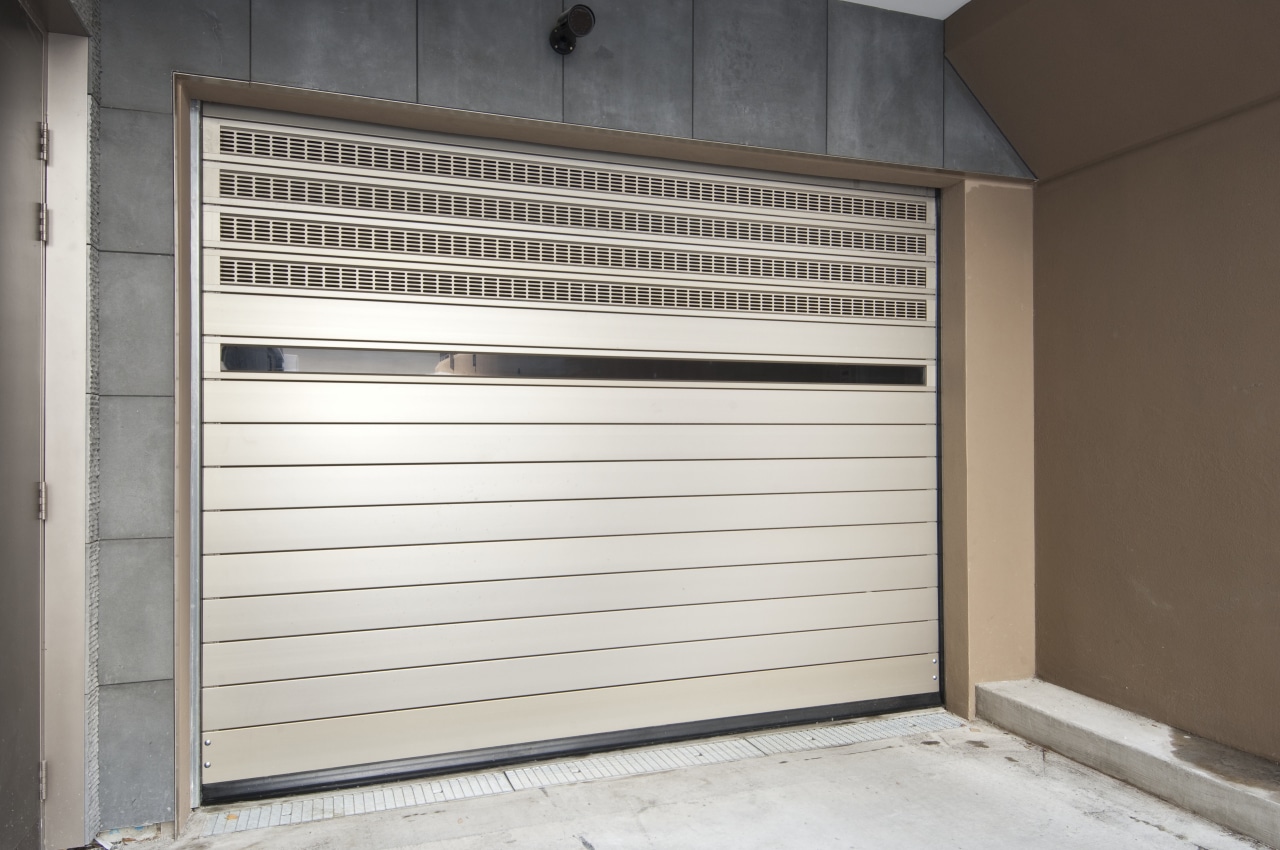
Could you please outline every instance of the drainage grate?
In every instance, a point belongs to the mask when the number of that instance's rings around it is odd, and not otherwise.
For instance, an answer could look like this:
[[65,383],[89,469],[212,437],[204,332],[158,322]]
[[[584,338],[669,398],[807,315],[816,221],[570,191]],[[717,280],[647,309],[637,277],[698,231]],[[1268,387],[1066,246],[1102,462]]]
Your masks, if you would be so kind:
[[433,190],[367,185],[315,179],[259,175],[223,171],[218,181],[222,197],[329,207],[463,218],[476,220],[659,235],[670,237],[731,240],[922,256],[927,255],[928,241],[924,235],[875,232],[737,220],[644,211],[627,211],[570,204],[475,196]]
[[762,753],[750,744],[746,738],[695,745],[628,752],[516,769],[506,771],[506,776],[515,790],[575,783],[595,779],[601,779],[660,772],[699,765],[724,763],[759,757]]
[[411,255],[455,257],[492,262],[518,262],[675,273],[811,281],[922,287],[928,286],[928,271],[922,267],[903,267],[715,254],[687,251],[462,234],[395,227],[292,220],[221,213],[219,231],[222,240],[244,243],[293,246],[329,250],[352,250]]
[[695,744],[630,751],[441,779],[404,783],[325,796],[283,801],[211,814],[202,834],[206,836],[316,821],[357,814],[412,807],[600,779],[650,774],[700,765],[733,762],[770,755],[827,748],[958,728],[964,725],[961,720],[943,710],[720,740]]
[[220,153],[386,171],[644,197],[862,217],[905,222],[927,222],[928,202],[898,200],[671,176],[636,171],[535,161],[447,150],[324,138],[298,134],[222,127],[219,139]]
[[796,752],[855,744],[895,737],[956,728],[963,724],[957,718],[944,712],[891,718],[867,722],[817,727],[806,729],[757,735],[747,739],[754,746],[763,752],[769,754]]
[[497,299],[656,308],[706,310],[928,321],[928,302],[922,300],[852,297],[533,279],[410,269],[392,269],[253,260],[223,257],[219,266],[219,282],[224,285],[274,286],[312,289],[410,295]]

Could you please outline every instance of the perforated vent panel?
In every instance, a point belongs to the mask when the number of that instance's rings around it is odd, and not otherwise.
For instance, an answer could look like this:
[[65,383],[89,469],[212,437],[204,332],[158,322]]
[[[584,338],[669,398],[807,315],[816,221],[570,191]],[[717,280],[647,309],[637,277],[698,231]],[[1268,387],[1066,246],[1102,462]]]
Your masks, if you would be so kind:
[[928,303],[920,300],[846,297],[547,280],[475,274],[460,274],[407,269],[391,269],[262,261],[224,257],[219,262],[219,280],[221,284],[281,287],[321,290],[551,302],[676,309],[688,309],[862,318],[876,318],[927,321]]
[[779,188],[615,170],[604,167],[591,168],[573,164],[554,164],[523,160],[496,154],[484,155],[284,133],[222,127],[218,147],[222,154],[500,183],[532,185],[602,193],[861,217],[903,222],[927,222],[928,202],[865,197],[827,192]]
[[220,219],[220,238],[229,242],[298,246],[314,249],[355,250],[387,253],[444,256],[496,262],[536,263],[687,274],[920,287],[928,286],[927,269],[851,263],[840,263],[713,254],[697,252],[446,233],[383,226],[289,220],[238,215],[224,212]]
[[219,177],[219,187],[223,197],[352,209],[464,218],[490,222],[507,222],[569,228],[594,229],[690,238],[732,240],[925,256],[929,248],[926,235],[889,233],[714,218],[654,212],[608,209],[568,204],[476,196],[420,189],[355,184],[344,182],[248,174],[225,171]]

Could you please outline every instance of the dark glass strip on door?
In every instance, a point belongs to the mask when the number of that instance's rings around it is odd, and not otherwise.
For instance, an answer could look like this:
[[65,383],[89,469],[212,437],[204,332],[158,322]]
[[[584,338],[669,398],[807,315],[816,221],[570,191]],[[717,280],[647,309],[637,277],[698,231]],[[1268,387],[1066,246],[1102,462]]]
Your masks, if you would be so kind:
[[318,374],[475,377],[517,379],[555,379],[604,381],[717,382],[926,386],[926,368],[922,365],[850,363],[756,361],[529,354],[521,353],[422,351],[224,344],[221,350],[222,372],[289,372]]

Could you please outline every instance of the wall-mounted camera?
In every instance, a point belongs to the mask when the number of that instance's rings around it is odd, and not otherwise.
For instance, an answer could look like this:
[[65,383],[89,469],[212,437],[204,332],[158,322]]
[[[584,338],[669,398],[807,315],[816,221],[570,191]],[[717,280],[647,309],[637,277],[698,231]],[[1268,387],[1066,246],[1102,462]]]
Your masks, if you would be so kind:
[[595,15],[587,5],[576,4],[564,12],[557,18],[555,26],[550,35],[550,44],[557,53],[566,55],[575,50],[577,39],[591,32],[595,24]]

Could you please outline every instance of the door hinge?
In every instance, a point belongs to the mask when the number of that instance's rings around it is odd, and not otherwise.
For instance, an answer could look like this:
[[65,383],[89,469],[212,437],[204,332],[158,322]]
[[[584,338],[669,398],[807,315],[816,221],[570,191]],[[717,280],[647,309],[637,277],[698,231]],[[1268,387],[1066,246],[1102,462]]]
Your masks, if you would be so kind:
[[48,241],[48,211],[47,206],[43,203],[38,203],[37,208],[37,237],[40,242],[45,243]]
[[47,162],[49,158],[50,134],[49,125],[43,122],[39,124],[38,149],[38,156],[40,160]]
[[45,801],[47,796],[47,761],[41,760],[39,764],[39,792],[41,801]]
[[47,520],[48,506],[48,487],[47,482],[37,482],[37,516],[38,520],[43,521]]

